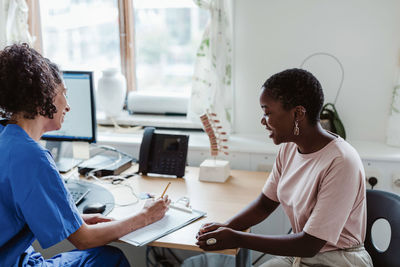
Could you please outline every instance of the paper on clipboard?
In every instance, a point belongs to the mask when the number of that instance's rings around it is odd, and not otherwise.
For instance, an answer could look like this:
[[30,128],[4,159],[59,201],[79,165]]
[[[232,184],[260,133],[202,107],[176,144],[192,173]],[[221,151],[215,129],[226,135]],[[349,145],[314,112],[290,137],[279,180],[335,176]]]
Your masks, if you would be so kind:
[[206,215],[206,213],[201,211],[193,210],[192,213],[173,208],[170,208],[162,219],[156,222],[134,231],[120,238],[123,241],[136,246],[143,246],[164,236],[177,230]]

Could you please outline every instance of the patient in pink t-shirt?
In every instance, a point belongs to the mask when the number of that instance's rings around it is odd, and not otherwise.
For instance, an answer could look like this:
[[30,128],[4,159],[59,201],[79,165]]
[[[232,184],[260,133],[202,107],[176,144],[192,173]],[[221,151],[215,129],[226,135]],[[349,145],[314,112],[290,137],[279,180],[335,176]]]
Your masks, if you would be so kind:
[[[324,101],[324,97],[320,83],[310,72],[300,69],[288,69],[270,77],[261,88],[260,105],[264,113],[260,122],[265,127],[274,143],[281,146],[272,171],[260,195],[241,212],[224,223],[208,223],[202,226],[197,236],[199,247],[208,251],[232,248],[246,248],[279,256],[264,263],[262,267],[277,266],[372,266],[372,260],[363,246],[366,228],[366,198],[364,169],[359,156],[353,147],[340,137],[323,129],[318,118]],[[281,204],[291,223],[293,233],[286,235],[265,235],[242,232],[267,218]]]
[[345,141],[341,137],[337,137],[317,152],[306,154],[301,154],[294,143],[284,144],[280,149],[273,169],[263,189],[263,193],[270,199],[280,203],[290,220],[293,233],[304,232],[327,242],[320,252],[338,249],[349,248],[363,243],[365,237],[366,217],[366,210],[364,176],[363,166],[357,152]]

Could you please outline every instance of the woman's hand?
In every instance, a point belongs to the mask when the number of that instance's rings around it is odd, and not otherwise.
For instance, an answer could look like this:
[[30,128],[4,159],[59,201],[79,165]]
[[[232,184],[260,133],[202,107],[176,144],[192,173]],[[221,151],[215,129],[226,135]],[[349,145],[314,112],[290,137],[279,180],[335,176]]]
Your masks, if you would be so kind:
[[146,217],[146,225],[153,223],[159,220],[164,217],[165,214],[169,208],[169,205],[171,201],[168,197],[167,195],[162,198],[156,199],[158,200],[150,199],[152,200],[147,200],[143,208],[143,211]]
[[[198,235],[196,244],[202,249],[208,251],[235,248],[239,247],[239,233],[235,230],[225,227],[219,227],[214,231],[210,231],[203,234]],[[215,243],[213,242],[207,244],[207,240],[212,239],[210,238],[214,239]]]
[[209,223],[207,223],[202,225],[197,234],[196,237],[197,238],[201,235],[211,231],[213,231],[221,227],[227,227],[227,225],[225,224],[213,222]]
[[113,221],[115,219],[108,217],[101,215],[103,214],[97,213],[95,214],[81,214],[81,216],[85,223],[89,225],[105,222]]

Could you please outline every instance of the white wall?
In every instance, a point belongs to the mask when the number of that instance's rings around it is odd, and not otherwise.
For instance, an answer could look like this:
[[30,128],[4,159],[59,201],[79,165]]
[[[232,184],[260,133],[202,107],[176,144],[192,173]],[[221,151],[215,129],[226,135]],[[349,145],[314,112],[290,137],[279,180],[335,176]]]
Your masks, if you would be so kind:
[[[344,83],[337,104],[337,109],[346,129],[349,140],[385,141],[386,125],[391,103],[392,89],[398,78],[400,38],[400,0],[379,1],[375,0],[298,0],[294,1],[284,0],[235,0],[234,5],[234,79],[235,101],[235,133],[260,133],[264,131],[259,122],[262,114],[258,101],[259,88],[270,75],[288,68],[299,67],[304,58],[315,52],[328,52],[339,58],[344,67],[345,73]],[[311,58],[305,66],[318,77],[323,87],[327,101],[333,101],[340,79],[340,68],[330,57]]]
[[4,0],[0,0],[0,49],[4,49],[3,48],[6,44],[6,30],[5,32],[6,26],[6,14],[5,16],[6,9],[5,2]]

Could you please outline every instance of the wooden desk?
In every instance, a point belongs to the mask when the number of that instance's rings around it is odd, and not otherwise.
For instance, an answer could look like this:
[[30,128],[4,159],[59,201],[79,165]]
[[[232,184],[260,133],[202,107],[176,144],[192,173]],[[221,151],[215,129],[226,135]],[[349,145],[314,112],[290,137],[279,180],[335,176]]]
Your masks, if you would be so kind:
[[[253,172],[247,171],[231,170],[231,175],[225,183],[219,183],[203,182],[198,180],[198,168],[191,167],[187,167],[186,170],[185,178],[165,178],[144,176],[131,178],[128,181],[137,193],[142,192],[151,192],[160,196],[166,185],[170,180],[171,184],[167,192],[172,201],[184,196],[190,197],[192,208],[207,212],[206,217],[198,220],[176,231],[149,244],[151,246],[197,251],[203,251],[195,244],[196,240],[195,236],[202,224],[209,222],[224,222],[245,207],[259,195],[268,176],[267,172]],[[112,189],[116,203],[125,201],[132,196],[127,196],[126,189],[123,194]],[[217,252],[220,253],[234,255],[238,253],[238,249],[230,249]],[[117,206],[110,214],[111,217],[122,211]],[[243,266],[238,261],[242,260],[237,257],[237,266]],[[241,248],[242,253],[248,253]]]

